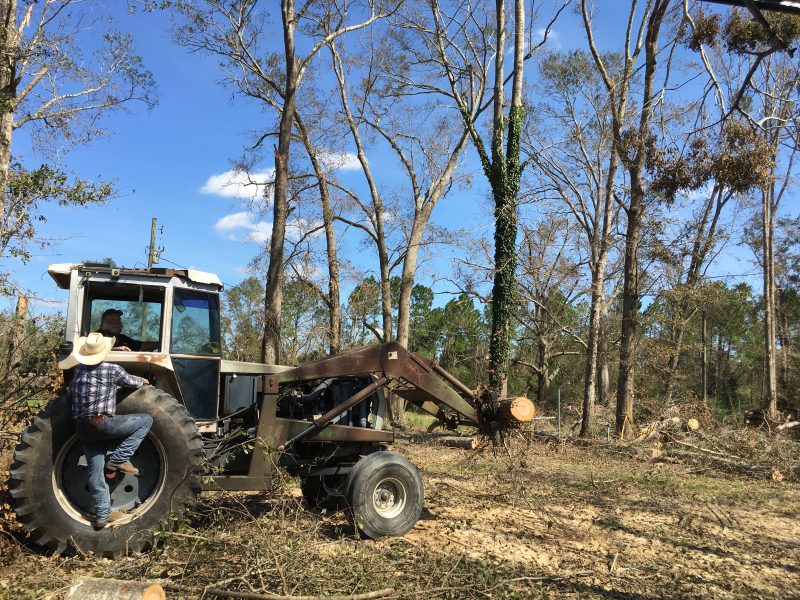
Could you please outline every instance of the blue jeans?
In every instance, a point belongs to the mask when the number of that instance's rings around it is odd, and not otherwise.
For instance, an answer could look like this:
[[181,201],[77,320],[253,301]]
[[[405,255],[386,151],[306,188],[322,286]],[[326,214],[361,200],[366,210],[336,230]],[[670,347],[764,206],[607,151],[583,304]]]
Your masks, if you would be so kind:
[[129,461],[150,429],[153,422],[151,415],[144,413],[116,415],[107,419],[96,427],[86,423],[76,422],[76,432],[82,444],[87,464],[87,474],[89,490],[95,502],[95,517],[97,521],[105,521],[111,513],[110,493],[104,477],[107,451],[114,440],[123,439],[108,458],[108,463],[121,464]]

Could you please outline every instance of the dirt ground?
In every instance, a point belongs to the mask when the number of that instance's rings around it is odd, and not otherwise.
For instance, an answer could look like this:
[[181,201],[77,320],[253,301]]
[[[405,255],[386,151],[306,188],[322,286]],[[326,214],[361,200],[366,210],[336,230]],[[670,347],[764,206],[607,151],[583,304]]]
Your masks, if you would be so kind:
[[291,479],[271,494],[218,495],[204,499],[193,516],[173,533],[163,532],[163,543],[153,551],[114,562],[83,556],[47,557],[19,545],[7,545],[0,571],[0,598],[62,598],[72,578],[82,575],[155,580],[185,588],[167,593],[169,598],[200,598],[203,586],[262,593],[297,594],[350,594],[392,587],[396,598],[800,598],[800,486],[794,483],[736,478],[719,474],[691,472],[685,465],[650,463],[613,450],[538,442],[514,444],[510,452],[469,451],[399,440],[394,449],[407,455],[420,468],[425,484],[425,511],[422,519],[406,537],[373,541],[360,539],[342,515],[311,512],[299,506],[299,488]]

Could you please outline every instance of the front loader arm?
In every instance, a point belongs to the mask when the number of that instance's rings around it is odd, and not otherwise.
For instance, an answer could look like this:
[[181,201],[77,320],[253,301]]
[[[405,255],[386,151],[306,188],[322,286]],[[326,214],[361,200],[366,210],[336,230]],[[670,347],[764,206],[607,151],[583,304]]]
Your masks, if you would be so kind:
[[443,421],[448,421],[448,410],[458,415],[457,421],[477,426],[484,431],[531,420],[535,412],[533,402],[523,397],[498,402],[493,395],[485,394],[481,399],[465,385],[430,359],[408,351],[399,342],[388,342],[382,344],[341,353],[287,370],[277,375],[279,383],[288,384],[342,377],[371,375],[374,382],[313,421],[312,425],[289,440],[278,449],[283,450],[297,442],[324,429],[338,416],[381,389],[387,387],[406,400]]
[[[377,380],[387,379],[383,385],[409,402],[440,418],[444,416],[441,405],[459,415],[464,422],[477,425],[479,420],[475,396],[467,387],[432,361],[418,354],[410,352],[395,341],[345,352],[305,364],[279,374],[279,383],[297,383],[320,379],[372,374]],[[458,391],[438,374],[443,373],[461,387]]]

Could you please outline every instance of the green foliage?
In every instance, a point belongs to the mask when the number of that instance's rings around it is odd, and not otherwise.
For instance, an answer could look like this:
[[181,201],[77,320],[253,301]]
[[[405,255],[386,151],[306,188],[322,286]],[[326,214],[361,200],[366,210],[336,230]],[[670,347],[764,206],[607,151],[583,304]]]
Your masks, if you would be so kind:
[[[47,209],[53,206],[85,206],[104,203],[115,194],[113,184],[109,182],[93,182],[72,177],[46,164],[34,170],[27,170],[17,163],[12,165],[10,172],[4,200],[3,213],[0,217],[0,261],[11,258],[27,263],[31,256],[31,244],[43,248],[52,242],[41,238],[37,235],[37,228],[48,219]],[[10,292],[10,284],[7,273],[0,268],[0,296]]]
[[[325,308],[316,290],[307,283],[297,279],[285,281],[283,293],[281,361],[285,363],[292,364],[320,356],[325,353],[325,335],[326,319]],[[260,362],[261,344],[264,326],[264,283],[255,277],[248,277],[239,284],[228,289],[224,293],[221,318],[224,356],[229,359],[250,362]]]
[[349,295],[347,305],[342,312],[346,319],[344,343],[348,346],[359,346],[376,341],[375,335],[370,331],[370,327],[377,331],[380,327],[381,313],[380,290],[380,284],[372,275],[357,284]]
[[55,367],[55,354],[63,335],[63,316],[58,314],[38,315],[19,322],[13,309],[0,312],[0,430],[15,428],[26,421],[40,406],[51,400],[60,382],[59,375]]
[[223,354],[226,358],[239,361],[256,362],[260,361],[261,345],[261,340],[263,333],[263,317],[264,287],[263,283],[254,277],[248,277],[238,284],[226,290],[223,295],[221,320],[222,328]]

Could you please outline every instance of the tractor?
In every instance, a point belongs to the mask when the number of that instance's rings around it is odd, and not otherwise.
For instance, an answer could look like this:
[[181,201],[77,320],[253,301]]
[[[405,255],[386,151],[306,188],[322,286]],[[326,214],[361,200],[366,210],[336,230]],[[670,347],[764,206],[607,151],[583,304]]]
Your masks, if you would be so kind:
[[64,342],[59,347],[59,358],[68,356],[76,339],[98,329],[102,313],[110,308],[122,311],[125,335],[143,342],[139,351],[113,350],[105,359],[149,380],[151,385],[118,393],[117,414],[145,412],[153,416],[154,425],[132,459],[140,475],[118,473],[108,482],[113,510],[126,513],[119,525],[95,531],[89,519],[93,504],[87,485],[86,462],[71,419],[70,369],[64,370],[65,390],[34,418],[15,450],[9,484],[14,510],[36,544],[55,553],[78,550],[112,558],[151,547],[158,530],[197,499],[203,491],[269,491],[273,474],[280,468],[300,479],[304,500],[311,506],[345,510],[364,537],[401,536],[414,526],[423,508],[423,482],[415,466],[402,455],[387,450],[395,435],[384,427],[388,392],[394,393],[451,427],[469,423],[488,433],[533,418],[533,404],[525,398],[501,399],[487,391],[476,393],[432,361],[391,342],[348,351],[294,367],[225,360],[221,354],[220,295],[223,285],[216,275],[191,269],[128,269],[85,263],[51,265],[47,271],[59,287],[69,291]]

